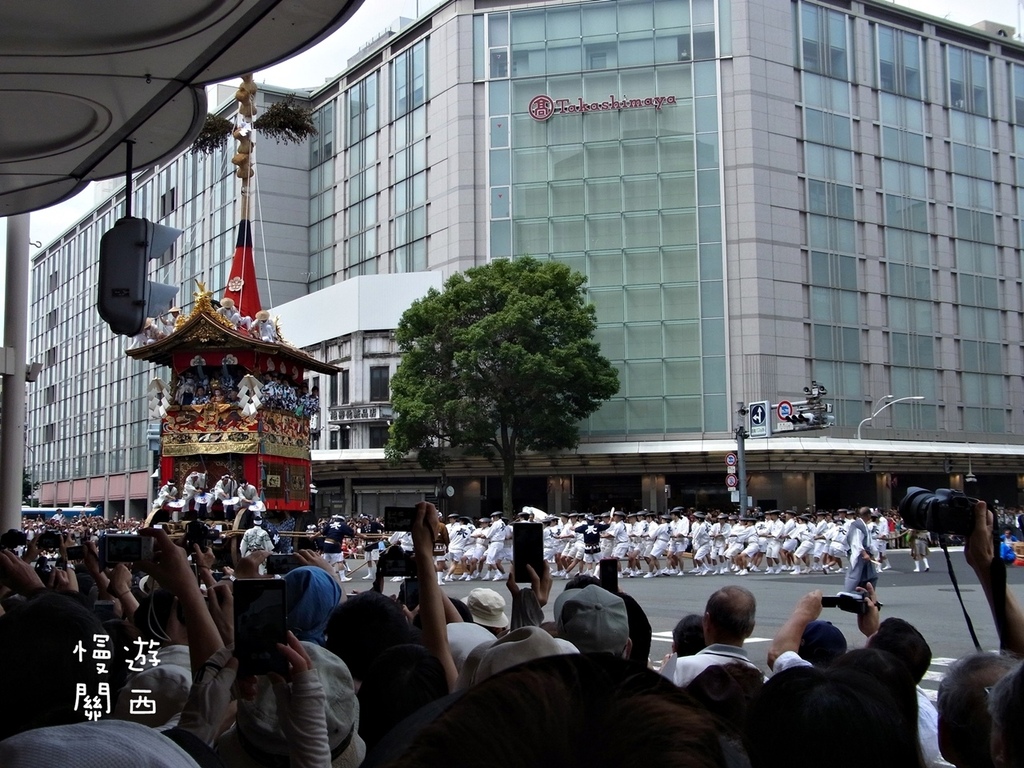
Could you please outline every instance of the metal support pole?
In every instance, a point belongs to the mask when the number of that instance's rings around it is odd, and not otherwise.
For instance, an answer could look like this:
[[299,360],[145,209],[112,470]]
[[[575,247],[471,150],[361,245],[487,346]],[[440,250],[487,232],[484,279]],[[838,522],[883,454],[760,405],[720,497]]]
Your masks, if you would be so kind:
[[746,509],[747,491],[747,483],[745,463],[745,439],[747,435],[745,427],[741,424],[736,429],[735,433],[737,444],[737,465],[738,485],[740,501],[740,513],[745,513]]
[[14,349],[13,371],[3,377],[2,418],[0,425],[0,454],[4,458],[0,465],[0,531],[22,527],[21,511],[25,440],[26,368],[27,358],[29,271],[30,213],[7,217],[6,280],[4,346]]

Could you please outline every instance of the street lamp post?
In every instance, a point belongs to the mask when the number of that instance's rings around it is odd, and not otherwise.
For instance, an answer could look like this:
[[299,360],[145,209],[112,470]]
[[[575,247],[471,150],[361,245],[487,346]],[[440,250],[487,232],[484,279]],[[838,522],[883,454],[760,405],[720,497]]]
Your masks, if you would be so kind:
[[[870,416],[862,420],[857,427],[856,439],[861,440],[861,432],[863,425],[873,420],[876,416],[887,408],[898,403],[908,401],[917,401],[925,399],[924,396],[907,396],[890,400],[873,411]],[[880,401],[892,398],[892,395],[887,395],[876,402],[875,407]]]

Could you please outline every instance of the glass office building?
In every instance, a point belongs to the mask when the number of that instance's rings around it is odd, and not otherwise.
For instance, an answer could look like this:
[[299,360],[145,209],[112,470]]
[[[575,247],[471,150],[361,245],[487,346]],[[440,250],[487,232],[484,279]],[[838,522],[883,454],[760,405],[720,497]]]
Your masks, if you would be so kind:
[[[559,260],[587,275],[602,350],[619,370],[621,390],[584,424],[578,450],[522,458],[522,502],[557,509],[609,505],[653,508],[729,502],[724,457],[735,448],[738,404],[765,403],[773,437],[746,440],[749,495],[762,506],[890,504],[908,484],[962,487],[969,473],[978,478],[967,492],[1015,503],[1024,486],[1024,266],[1021,261],[1024,167],[1024,48],[996,24],[970,28],[870,0],[601,0],[523,4],[481,0],[453,0],[375,40],[329,83],[305,94],[321,131],[300,154],[263,142],[265,214],[271,221],[267,283],[290,340],[343,369],[320,384],[323,406],[313,448],[320,503],[358,511],[432,492],[439,480],[411,463],[395,469],[382,461],[390,407],[387,383],[399,360],[389,333],[407,303],[454,272],[495,259],[528,255]],[[228,252],[212,239],[230,228],[230,176],[211,165],[211,190],[171,182],[135,205],[159,221],[169,192],[176,194],[171,214],[206,222],[203,237],[160,267],[183,284],[198,276],[220,291]],[[88,278],[55,304],[47,292],[49,258],[66,250],[88,270],[96,254],[59,241],[36,258],[33,342],[37,356],[56,346],[59,371],[63,315],[48,320],[58,303],[76,300],[107,367],[100,388],[55,372],[73,391],[89,389],[94,399],[141,401],[142,389],[117,375],[116,348],[93,312]],[[51,502],[85,502],[73,490],[98,457],[88,446],[68,451],[54,393],[36,384],[29,444],[59,446],[35,459]],[[471,512],[494,503],[500,470],[486,461],[468,459],[448,469],[456,508]],[[827,386],[834,427],[796,433],[776,416],[777,403],[799,403],[812,380]],[[144,406],[131,405],[133,415],[121,472],[139,471]],[[101,449],[129,426],[108,422],[89,431]],[[78,228],[102,227],[100,215]]]

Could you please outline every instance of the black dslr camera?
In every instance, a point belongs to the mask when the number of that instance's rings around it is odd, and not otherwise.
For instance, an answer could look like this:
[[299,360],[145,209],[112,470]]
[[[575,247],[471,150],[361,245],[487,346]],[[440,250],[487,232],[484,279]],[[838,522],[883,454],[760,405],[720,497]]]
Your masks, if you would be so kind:
[[926,530],[932,533],[953,535],[967,537],[972,532],[974,523],[974,508],[978,500],[967,496],[961,491],[949,489],[937,489],[933,492],[917,487],[910,487],[899,505],[899,512],[904,521],[906,527],[918,530]]

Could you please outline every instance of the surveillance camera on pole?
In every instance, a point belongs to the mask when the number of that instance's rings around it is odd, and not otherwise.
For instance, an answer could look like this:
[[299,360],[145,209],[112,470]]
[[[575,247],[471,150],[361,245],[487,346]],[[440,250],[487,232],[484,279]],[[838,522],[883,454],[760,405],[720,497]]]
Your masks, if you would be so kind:
[[132,336],[142,331],[147,318],[158,316],[167,309],[178,291],[177,287],[148,281],[149,261],[163,255],[181,234],[182,230],[134,217],[124,217],[102,236],[100,246],[97,309],[101,317],[115,333]]

